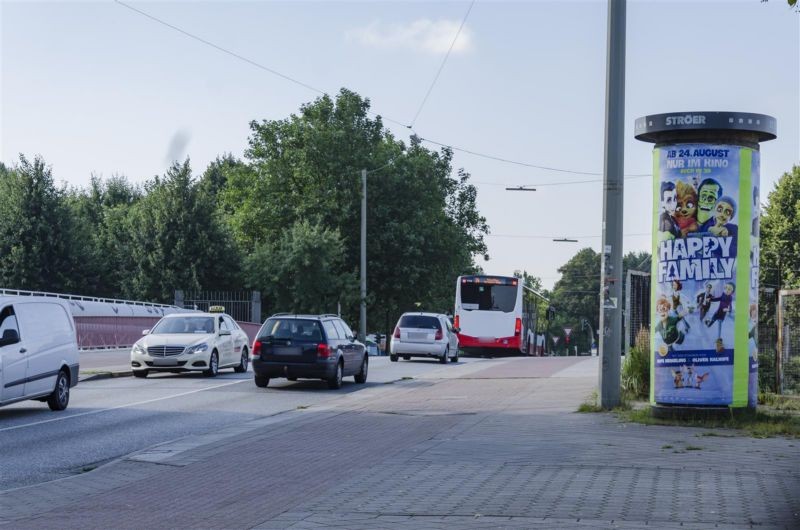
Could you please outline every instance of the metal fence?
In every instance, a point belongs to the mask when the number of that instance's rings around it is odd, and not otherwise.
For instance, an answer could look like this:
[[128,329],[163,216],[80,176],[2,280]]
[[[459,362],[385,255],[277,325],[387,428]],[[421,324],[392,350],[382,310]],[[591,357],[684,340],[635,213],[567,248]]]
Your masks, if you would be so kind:
[[223,306],[228,314],[238,322],[261,323],[261,296],[259,291],[187,291],[175,290],[175,306],[203,311],[208,311],[211,306]]
[[778,302],[776,306],[777,314],[777,348],[776,365],[777,393],[800,395],[800,289],[780,290],[778,296]]
[[761,287],[759,293],[759,318],[756,341],[758,348],[758,357],[759,365],[758,370],[759,392],[768,392],[777,393],[779,384],[776,369],[776,357],[778,336],[777,331],[777,312],[778,292],[773,288],[765,288]]
[[626,275],[625,296],[624,331],[625,342],[624,347],[625,354],[628,355],[631,347],[635,346],[637,336],[642,329],[649,331],[650,327],[651,309],[650,301],[651,293],[650,274],[633,270],[628,270]]

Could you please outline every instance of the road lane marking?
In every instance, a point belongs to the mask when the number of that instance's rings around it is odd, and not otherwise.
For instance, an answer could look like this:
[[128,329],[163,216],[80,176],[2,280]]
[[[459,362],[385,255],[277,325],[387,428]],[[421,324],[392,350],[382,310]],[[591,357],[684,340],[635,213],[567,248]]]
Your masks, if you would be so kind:
[[89,415],[131,407],[142,405],[164,400],[171,399],[196,393],[228,386],[248,381],[250,379],[242,379],[226,383],[171,395],[138,402],[121,405],[104,409],[95,410],[86,412],[39,421],[26,424],[3,428],[0,428],[0,433],[33,426]]

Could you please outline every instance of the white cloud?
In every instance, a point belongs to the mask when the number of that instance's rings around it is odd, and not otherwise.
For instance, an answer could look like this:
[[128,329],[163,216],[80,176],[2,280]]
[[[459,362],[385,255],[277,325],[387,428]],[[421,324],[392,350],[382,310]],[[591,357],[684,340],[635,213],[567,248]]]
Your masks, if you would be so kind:
[[[369,47],[373,47],[393,49],[407,49],[438,54],[446,53],[458,31],[461,21],[457,20],[442,20],[434,21],[427,19],[420,19],[407,24],[400,24],[386,25],[378,21],[374,21],[364,27],[351,30],[346,33],[347,39]],[[464,52],[472,49],[472,35],[469,27],[465,25],[453,47],[453,52]]]

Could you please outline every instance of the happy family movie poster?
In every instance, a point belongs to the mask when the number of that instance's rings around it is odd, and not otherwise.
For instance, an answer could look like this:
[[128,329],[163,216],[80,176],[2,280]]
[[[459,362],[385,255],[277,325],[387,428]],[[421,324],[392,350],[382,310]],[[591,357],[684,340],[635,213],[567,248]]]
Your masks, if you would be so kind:
[[684,405],[754,405],[757,388],[757,298],[758,289],[759,151],[734,145],[678,144],[656,148],[654,152],[655,183],[651,339],[653,350],[652,400],[657,403]]

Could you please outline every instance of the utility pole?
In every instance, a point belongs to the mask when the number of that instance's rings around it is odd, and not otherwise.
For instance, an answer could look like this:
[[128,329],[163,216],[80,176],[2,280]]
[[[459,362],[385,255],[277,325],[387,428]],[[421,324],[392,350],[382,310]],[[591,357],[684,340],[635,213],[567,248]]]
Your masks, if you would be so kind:
[[626,0],[609,0],[608,8],[607,62],[604,180],[604,199],[603,220],[599,343],[600,365],[599,381],[600,407],[610,409],[620,404],[620,375],[622,334],[621,323],[621,288],[622,254],[624,140]]
[[359,340],[363,342],[366,338],[367,329],[366,312],[366,270],[367,266],[366,249],[367,215],[367,170],[362,168],[362,192],[361,215],[361,245],[360,268],[360,317]]

